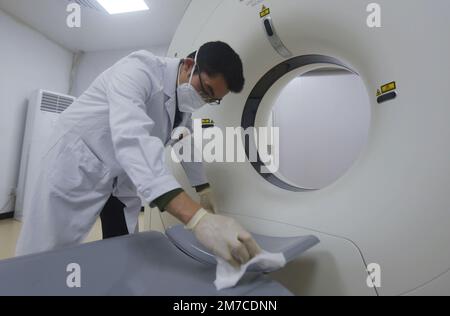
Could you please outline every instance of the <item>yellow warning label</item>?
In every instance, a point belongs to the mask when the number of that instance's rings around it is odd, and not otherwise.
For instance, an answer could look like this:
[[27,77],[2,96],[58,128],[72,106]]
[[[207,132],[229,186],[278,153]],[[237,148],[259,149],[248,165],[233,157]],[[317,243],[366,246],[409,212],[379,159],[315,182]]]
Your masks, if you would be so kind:
[[378,88],[377,93],[377,97],[381,96],[381,94],[382,94],[380,90]]
[[210,119],[202,119],[202,123],[205,124],[214,124],[214,121]]
[[203,129],[210,128],[216,127],[215,126],[215,122],[211,119],[202,119],[202,127]]
[[263,5],[262,9],[260,13],[260,17],[263,18],[270,14],[270,8],[267,8]]
[[382,86],[381,89],[381,91],[383,94],[397,89],[396,82],[395,81]]

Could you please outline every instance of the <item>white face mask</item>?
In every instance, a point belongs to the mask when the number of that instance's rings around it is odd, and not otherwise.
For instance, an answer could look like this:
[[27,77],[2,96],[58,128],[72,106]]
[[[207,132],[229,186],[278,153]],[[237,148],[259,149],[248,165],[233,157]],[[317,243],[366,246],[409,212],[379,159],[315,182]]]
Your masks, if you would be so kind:
[[192,70],[190,77],[189,83],[185,83],[181,85],[179,81],[180,79],[181,68],[180,66],[178,77],[178,85],[177,89],[178,99],[178,106],[180,111],[187,113],[192,113],[204,106],[206,103],[200,95],[192,85],[192,80],[197,62],[198,50],[195,56],[195,63]]

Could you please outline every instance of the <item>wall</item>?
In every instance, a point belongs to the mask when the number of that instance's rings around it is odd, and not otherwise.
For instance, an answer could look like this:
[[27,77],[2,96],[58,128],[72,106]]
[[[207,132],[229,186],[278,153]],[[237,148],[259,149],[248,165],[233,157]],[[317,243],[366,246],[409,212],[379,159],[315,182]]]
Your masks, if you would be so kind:
[[296,78],[287,85],[280,95],[274,108],[273,117],[273,125],[280,127],[280,174],[298,186],[309,189],[320,189],[329,185],[342,176],[358,157],[367,141],[370,121],[370,106],[367,92],[362,81],[358,76],[350,74],[338,74],[336,75],[313,75]]
[[19,169],[19,165],[25,120],[27,98],[33,90],[40,88],[68,94],[70,73],[72,65],[73,54],[69,51],[52,42],[36,31],[21,23],[0,10],[0,40],[1,44],[0,55],[0,67],[1,71],[0,80],[0,214],[13,211],[13,203],[9,200],[12,189],[16,187]]
[[[78,97],[83,93],[96,78],[100,74],[111,66],[116,62],[139,48],[134,50],[103,51],[85,53],[81,55],[77,64],[73,85],[71,91],[71,95]],[[145,48],[158,56],[166,56],[167,47],[156,47],[152,48]]]

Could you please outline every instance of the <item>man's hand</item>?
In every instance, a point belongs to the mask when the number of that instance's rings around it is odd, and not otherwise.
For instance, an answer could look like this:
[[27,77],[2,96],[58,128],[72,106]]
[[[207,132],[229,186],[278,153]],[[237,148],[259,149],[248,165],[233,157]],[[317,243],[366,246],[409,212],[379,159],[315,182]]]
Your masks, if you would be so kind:
[[192,200],[184,191],[171,201],[166,210],[171,214],[184,223],[188,229],[192,230],[199,242],[216,255],[221,257],[235,267],[239,266],[246,263],[262,251],[250,233],[246,231],[243,227],[232,218],[208,213],[201,205]]
[[248,232],[232,218],[208,213],[205,209],[200,209],[187,225],[188,229],[193,230],[196,237],[206,248],[210,250],[216,255],[221,257],[233,266],[237,268],[246,263],[260,253],[261,249],[249,232]]

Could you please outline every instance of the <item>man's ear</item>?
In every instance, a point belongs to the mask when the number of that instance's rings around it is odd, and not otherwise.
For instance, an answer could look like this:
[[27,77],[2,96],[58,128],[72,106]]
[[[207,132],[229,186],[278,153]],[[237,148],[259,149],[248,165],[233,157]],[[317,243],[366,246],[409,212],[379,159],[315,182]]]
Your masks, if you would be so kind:
[[183,70],[186,72],[190,72],[192,69],[195,63],[195,61],[194,60],[190,58],[187,58],[183,60]]

